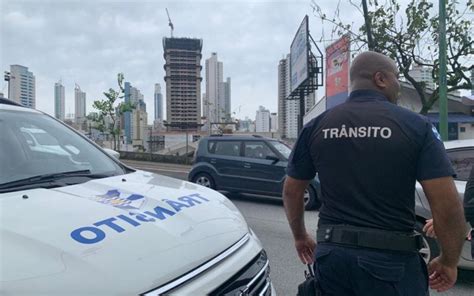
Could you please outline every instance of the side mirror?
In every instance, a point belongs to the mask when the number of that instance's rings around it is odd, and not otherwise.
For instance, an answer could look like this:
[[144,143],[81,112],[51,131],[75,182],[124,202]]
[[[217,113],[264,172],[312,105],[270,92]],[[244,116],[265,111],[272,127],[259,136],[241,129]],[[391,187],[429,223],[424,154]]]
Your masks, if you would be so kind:
[[274,164],[275,164],[279,161],[281,160],[277,157],[275,156],[266,156],[266,157],[265,159],[274,161],[271,163]]
[[111,149],[105,148],[102,149],[109,155],[117,159],[121,158],[120,157],[120,153],[115,151]]

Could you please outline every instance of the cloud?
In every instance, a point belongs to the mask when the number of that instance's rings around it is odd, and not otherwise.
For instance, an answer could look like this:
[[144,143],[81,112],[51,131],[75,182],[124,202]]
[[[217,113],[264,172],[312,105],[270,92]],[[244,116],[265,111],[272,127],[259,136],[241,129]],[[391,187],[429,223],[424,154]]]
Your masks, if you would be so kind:
[[[224,77],[232,77],[232,110],[240,108],[240,116],[254,118],[259,105],[263,105],[273,112],[277,111],[277,68],[279,60],[289,52],[290,44],[305,13],[310,16],[310,30],[316,35],[320,34],[321,25],[313,16],[309,0],[269,0],[238,1],[234,0],[164,1],[91,1],[13,1],[1,0],[0,16],[1,64],[2,70],[7,70],[12,63],[26,65],[37,76],[37,105],[41,110],[54,114],[53,84],[61,78],[66,88],[66,110],[74,113],[73,96],[74,83],[78,83],[87,94],[88,111],[92,111],[92,100],[103,97],[102,92],[111,87],[116,88],[116,76],[118,72],[123,72],[127,81],[138,87],[145,96],[150,121],[153,115],[153,92],[155,83],[160,83],[164,91],[163,51],[162,38],[171,36],[165,8],[169,10],[175,28],[173,36],[203,38],[202,76],[205,77],[204,60],[209,58],[212,52],[217,52],[220,61],[224,62]],[[333,1],[325,1],[320,4],[331,10]],[[205,93],[205,81],[200,87]]]
[[20,11],[11,11],[5,15],[2,19],[2,24],[7,27],[13,27],[11,28],[19,27],[27,29],[33,29],[37,30],[42,28],[45,22],[44,17],[42,16],[28,16]]

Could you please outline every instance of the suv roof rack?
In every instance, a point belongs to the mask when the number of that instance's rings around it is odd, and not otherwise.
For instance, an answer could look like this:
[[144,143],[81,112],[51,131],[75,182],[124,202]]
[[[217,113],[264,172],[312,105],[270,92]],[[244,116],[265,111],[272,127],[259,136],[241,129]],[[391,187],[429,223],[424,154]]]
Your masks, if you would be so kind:
[[253,137],[260,138],[264,138],[260,135],[252,135]]
[[0,98],[0,104],[11,105],[23,107],[22,105],[18,103],[13,101],[6,98]]

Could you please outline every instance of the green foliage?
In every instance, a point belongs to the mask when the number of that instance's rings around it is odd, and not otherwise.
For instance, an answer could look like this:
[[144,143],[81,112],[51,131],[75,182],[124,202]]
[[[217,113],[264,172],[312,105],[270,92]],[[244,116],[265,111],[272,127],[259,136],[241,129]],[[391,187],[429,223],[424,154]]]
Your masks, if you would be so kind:
[[[120,116],[126,112],[132,111],[135,107],[134,105],[129,102],[120,101],[124,98],[124,89],[123,85],[124,81],[124,77],[123,73],[118,73],[117,77],[117,81],[119,89],[118,91],[111,88],[106,92],[104,92],[105,99],[99,100],[95,100],[92,107],[98,111],[95,115],[91,115],[91,120],[96,124],[96,128],[102,132],[107,132],[112,135],[114,148],[115,151],[119,145],[120,132],[120,128],[117,121]],[[106,121],[110,121],[109,125]]]
[[[415,65],[431,68],[433,83],[439,81],[439,62],[438,55],[439,33],[439,19],[432,1],[424,0],[411,0],[403,13],[397,0],[387,0],[383,5],[374,0],[368,1],[369,9],[368,16],[370,20],[375,46],[374,50],[388,55],[396,61],[400,71],[404,78],[413,85],[420,97],[422,105],[421,113],[427,113],[439,97],[439,89],[436,85],[429,95],[425,92],[427,84],[414,80],[408,71]],[[467,74],[473,67],[472,60],[468,61],[474,54],[473,32],[474,28],[473,19],[468,16],[474,12],[474,0],[468,0],[467,5],[461,10],[457,9],[461,6],[457,1],[447,1],[446,13],[447,63],[447,74],[448,92],[460,89],[472,89],[472,84]],[[337,28],[336,33],[341,36],[349,32],[354,43],[361,44],[358,50],[364,48],[367,43],[367,30],[365,25],[360,26],[358,33],[351,31],[350,27],[337,17],[337,21],[329,21]],[[313,0],[313,8],[316,15],[323,21],[329,20]],[[351,0],[351,5],[356,6]]]

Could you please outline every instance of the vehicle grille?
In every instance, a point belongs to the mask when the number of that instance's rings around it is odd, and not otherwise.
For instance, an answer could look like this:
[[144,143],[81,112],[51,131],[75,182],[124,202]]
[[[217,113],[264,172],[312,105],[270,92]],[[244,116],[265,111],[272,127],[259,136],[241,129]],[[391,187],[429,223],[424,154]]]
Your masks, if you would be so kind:
[[231,278],[210,294],[211,295],[229,295],[246,296],[250,295],[265,296],[271,295],[270,280],[269,276],[270,272],[269,262],[265,251],[263,251]]

